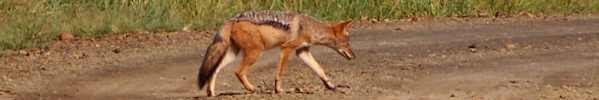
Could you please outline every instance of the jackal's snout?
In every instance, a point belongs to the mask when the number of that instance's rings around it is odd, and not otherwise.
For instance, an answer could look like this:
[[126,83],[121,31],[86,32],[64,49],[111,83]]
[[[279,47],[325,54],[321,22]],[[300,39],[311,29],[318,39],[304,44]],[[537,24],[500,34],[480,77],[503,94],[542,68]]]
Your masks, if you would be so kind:
[[338,49],[337,52],[348,60],[350,60],[354,58],[355,58],[355,56],[352,50],[350,49],[352,48],[344,48],[342,49]]

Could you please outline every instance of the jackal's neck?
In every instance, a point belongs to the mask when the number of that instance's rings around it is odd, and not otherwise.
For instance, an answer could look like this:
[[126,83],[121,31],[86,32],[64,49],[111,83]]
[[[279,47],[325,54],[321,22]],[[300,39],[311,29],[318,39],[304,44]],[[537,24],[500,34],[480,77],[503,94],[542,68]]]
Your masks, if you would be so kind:
[[308,37],[310,37],[308,41],[309,44],[314,44],[321,45],[329,43],[331,36],[332,30],[331,26],[327,23],[323,22],[310,18],[310,20],[308,20],[302,21],[302,35],[308,35]]

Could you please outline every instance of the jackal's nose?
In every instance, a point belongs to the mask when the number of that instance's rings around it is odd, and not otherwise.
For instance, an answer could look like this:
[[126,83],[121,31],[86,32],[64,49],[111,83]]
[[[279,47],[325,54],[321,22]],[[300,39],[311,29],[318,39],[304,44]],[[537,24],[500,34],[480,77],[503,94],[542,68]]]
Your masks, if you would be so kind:
[[338,49],[338,53],[340,54],[348,60],[350,60],[354,58],[355,58],[355,56],[353,52],[351,51],[353,50],[347,49]]
[[351,51],[346,51],[346,52],[348,56],[348,58],[347,56],[348,60],[351,60],[355,58],[355,56],[353,52]]

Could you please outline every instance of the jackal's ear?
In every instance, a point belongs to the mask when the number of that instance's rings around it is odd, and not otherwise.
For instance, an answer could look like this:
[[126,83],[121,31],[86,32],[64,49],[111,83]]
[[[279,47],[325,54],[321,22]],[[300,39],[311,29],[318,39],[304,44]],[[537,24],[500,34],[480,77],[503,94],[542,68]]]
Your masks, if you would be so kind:
[[340,33],[346,35],[348,35],[348,33],[344,31],[351,23],[352,21],[351,19],[349,20],[342,21],[334,25],[333,29],[335,32],[336,33]]

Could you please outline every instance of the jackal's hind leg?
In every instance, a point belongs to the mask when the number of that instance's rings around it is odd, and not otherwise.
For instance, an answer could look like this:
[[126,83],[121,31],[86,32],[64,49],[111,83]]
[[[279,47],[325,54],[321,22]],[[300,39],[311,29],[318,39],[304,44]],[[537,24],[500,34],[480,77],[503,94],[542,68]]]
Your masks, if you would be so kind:
[[241,82],[244,85],[245,89],[249,91],[249,93],[253,93],[256,91],[254,86],[249,82],[246,76],[248,70],[255,62],[257,58],[260,54],[261,50],[245,50],[244,53],[244,57],[243,57],[241,62],[236,73],[235,73],[237,77]]

